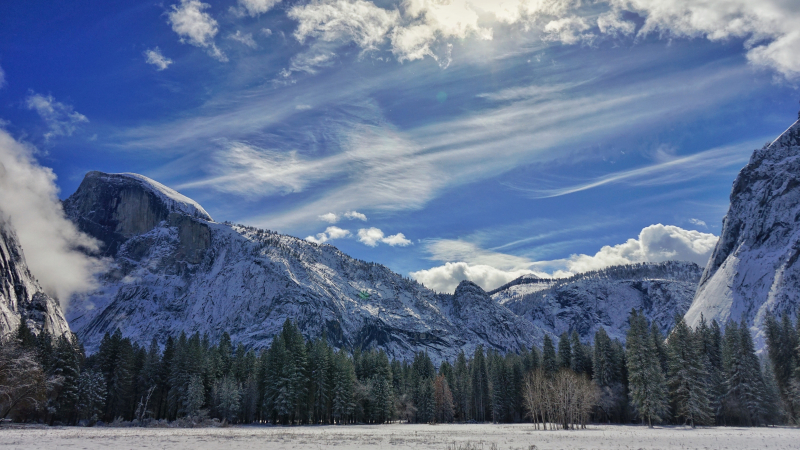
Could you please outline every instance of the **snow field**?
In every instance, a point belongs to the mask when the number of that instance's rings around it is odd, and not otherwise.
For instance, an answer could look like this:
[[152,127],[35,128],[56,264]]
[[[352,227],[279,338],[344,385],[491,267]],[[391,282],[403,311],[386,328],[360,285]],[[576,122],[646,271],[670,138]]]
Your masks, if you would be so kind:
[[88,428],[66,427],[36,428],[0,428],[0,448],[9,450],[24,449],[75,449],[98,450],[121,449],[182,449],[201,450],[222,449],[227,450],[250,449],[315,449],[330,448],[353,449],[427,449],[446,450],[448,446],[463,446],[469,442],[479,449],[490,450],[495,443],[497,450],[516,449],[583,449],[587,450],[602,449],[668,449],[729,450],[752,449],[776,450],[800,448],[800,430],[786,427],[753,428],[717,427],[712,428],[658,427],[651,429],[642,426],[594,425],[585,430],[575,431],[537,431],[529,424],[498,425],[494,424],[411,425],[405,424],[372,426],[328,426],[310,427],[239,426],[227,428],[177,429],[141,428]]

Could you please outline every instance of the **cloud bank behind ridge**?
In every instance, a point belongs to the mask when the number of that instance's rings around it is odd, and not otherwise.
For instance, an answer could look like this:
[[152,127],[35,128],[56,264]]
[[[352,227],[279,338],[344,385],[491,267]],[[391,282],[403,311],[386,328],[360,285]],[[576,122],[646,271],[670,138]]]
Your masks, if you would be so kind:
[[104,262],[86,255],[81,249],[98,250],[98,242],[80,232],[65,216],[58,197],[58,189],[55,184],[55,176],[51,169],[40,166],[33,157],[34,149],[29,145],[19,142],[4,130],[0,130],[0,211],[15,230],[23,249],[28,266],[47,293],[58,299],[64,309],[73,294],[87,291],[96,286],[93,275],[103,269]]

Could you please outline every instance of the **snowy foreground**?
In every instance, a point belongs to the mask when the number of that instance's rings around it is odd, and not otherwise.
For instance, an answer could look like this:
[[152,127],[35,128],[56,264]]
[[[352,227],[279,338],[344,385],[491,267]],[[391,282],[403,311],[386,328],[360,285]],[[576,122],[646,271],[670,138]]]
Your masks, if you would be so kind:
[[196,429],[118,428],[28,428],[22,429],[0,428],[0,448],[11,450],[35,448],[50,449],[184,449],[199,450],[222,449],[307,449],[332,448],[377,449],[402,448],[446,450],[456,444],[456,448],[462,447],[469,442],[479,449],[491,450],[495,443],[497,450],[514,449],[723,449],[764,449],[775,450],[800,448],[800,430],[792,428],[744,428],[726,427],[697,429],[674,427],[650,429],[638,426],[592,426],[586,431],[536,431],[528,424],[500,425],[418,425],[396,424],[377,426],[265,427],[249,426]]

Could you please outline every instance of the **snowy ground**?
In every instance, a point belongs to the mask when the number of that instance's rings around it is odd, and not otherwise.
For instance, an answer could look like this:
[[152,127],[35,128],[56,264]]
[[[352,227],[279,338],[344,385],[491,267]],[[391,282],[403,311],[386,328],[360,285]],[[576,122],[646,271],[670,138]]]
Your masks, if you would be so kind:
[[271,427],[252,426],[194,429],[91,428],[64,427],[13,429],[6,427],[0,428],[0,449],[85,449],[90,450],[129,449],[182,449],[201,450],[222,449],[226,450],[249,449],[311,449],[334,448],[363,449],[401,449],[405,448],[445,450],[454,443],[462,445],[469,441],[480,449],[491,450],[494,443],[498,450],[513,449],[631,449],[677,449],[724,450],[753,449],[775,450],[800,448],[800,430],[791,428],[701,428],[695,429],[676,427],[650,429],[637,426],[591,426],[588,430],[574,431],[536,431],[528,424],[502,425],[417,425],[396,424],[377,426]]

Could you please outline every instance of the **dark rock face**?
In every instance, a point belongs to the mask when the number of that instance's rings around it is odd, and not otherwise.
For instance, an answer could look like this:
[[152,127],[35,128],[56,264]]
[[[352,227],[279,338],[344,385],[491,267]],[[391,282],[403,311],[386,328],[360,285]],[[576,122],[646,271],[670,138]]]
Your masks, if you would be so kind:
[[44,330],[54,335],[61,335],[69,331],[69,327],[65,319],[58,302],[44,293],[38,283],[31,274],[24,259],[24,255],[14,231],[0,212],[0,340],[15,331],[19,325],[20,321],[26,321],[29,327],[36,333]]
[[604,328],[612,339],[617,338],[624,341],[628,326],[627,320],[631,309],[641,310],[651,322],[655,322],[663,333],[667,333],[674,324],[674,317],[685,313],[691,303],[702,269],[691,262],[665,262],[613,267],[599,271],[577,275],[568,279],[558,280],[533,279],[493,291],[493,298],[507,306],[513,312],[529,320],[535,326],[557,335],[575,330],[584,341],[591,341],[599,327]]
[[721,236],[704,272],[692,305],[685,318],[691,326],[699,323],[701,314],[709,321],[714,319],[723,324],[729,320],[739,321],[743,319],[756,331],[756,344],[763,345],[761,326],[767,313],[796,315],[800,298],[800,265],[797,260],[800,255],[800,120],[768,146],[754,152],[748,164],[742,169],[734,183],[730,198],[731,204],[723,223]]
[[[87,174],[76,192],[63,202],[66,215],[77,224],[80,230],[98,239],[104,244],[103,253],[107,256],[115,256],[121,245],[131,237],[143,234],[153,229],[163,221],[171,219],[178,222],[185,228],[181,233],[181,237],[186,239],[187,251],[195,252],[203,242],[207,242],[207,229],[204,237],[193,233],[204,233],[194,222],[184,221],[183,217],[212,221],[211,217],[196,204],[187,198],[192,204],[180,204],[168,194],[178,194],[173,191],[165,195],[161,185],[152,184],[152,180],[146,180],[132,174],[110,174],[94,171]],[[198,259],[195,254],[191,259]]]

